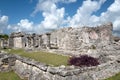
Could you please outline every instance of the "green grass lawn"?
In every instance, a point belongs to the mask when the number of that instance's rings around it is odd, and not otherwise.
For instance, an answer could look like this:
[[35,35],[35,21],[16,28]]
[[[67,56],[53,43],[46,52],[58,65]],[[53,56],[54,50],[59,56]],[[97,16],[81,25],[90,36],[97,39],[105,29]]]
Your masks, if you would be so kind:
[[[9,72],[0,72],[0,80],[23,80],[23,79],[20,79],[20,77],[12,71]],[[25,80],[25,79],[24,79]],[[27,79],[26,80],[27,80]]]
[[63,65],[67,65],[69,57],[70,56],[64,56],[52,53],[40,51],[38,52],[29,52],[25,51],[22,49],[6,49],[7,52],[14,54],[18,54],[18,55],[26,57],[31,58],[37,61],[39,61],[43,63],[45,63],[49,65],[58,66]]
[[[18,54],[18,55],[30,58],[34,59],[43,63],[44,63],[55,66],[63,65],[67,65],[69,58],[68,56],[64,56],[52,53],[39,51],[40,52],[27,52],[22,49],[8,49],[4,50],[12,54]],[[2,73],[0,71],[0,80],[21,80],[14,72],[10,72]],[[111,77],[107,79],[104,80],[120,80],[120,73],[119,73],[117,74],[116,75]]]
[[107,79],[104,80],[120,80],[120,73],[117,74]]

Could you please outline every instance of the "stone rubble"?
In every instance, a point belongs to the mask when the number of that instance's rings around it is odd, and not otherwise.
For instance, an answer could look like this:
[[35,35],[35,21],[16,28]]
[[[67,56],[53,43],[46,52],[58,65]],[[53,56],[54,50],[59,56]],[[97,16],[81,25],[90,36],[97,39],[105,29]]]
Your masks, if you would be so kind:
[[[84,67],[68,66],[61,66],[55,67],[49,66],[45,64],[38,62],[28,58],[21,57],[17,55],[6,54],[4,53],[0,53],[0,71],[7,71],[14,70],[22,79],[24,78],[28,78],[28,80],[102,80],[109,77],[114,75],[119,72],[120,72],[120,66],[119,68],[120,64],[120,56],[115,59],[114,61],[114,59],[105,63],[103,63],[97,66],[89,67]],[[3,65],[7,65],[6,67]]]

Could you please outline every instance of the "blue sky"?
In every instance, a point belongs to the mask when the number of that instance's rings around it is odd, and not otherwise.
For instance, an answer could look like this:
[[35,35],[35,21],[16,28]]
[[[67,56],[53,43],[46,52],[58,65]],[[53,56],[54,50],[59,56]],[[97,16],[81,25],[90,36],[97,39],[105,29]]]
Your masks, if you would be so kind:
[[119,35],[120,31],[120,9],[119,4],[120,6],[120,0],[0,0],[0,33],[6,33],[8,34],[12,32],[17,32],[19,31],[28,32],[32,33],[30,32],[42,33],[50,30],[57,29],[64,27],[75,27],[90,26],[94,26],[109,22],[112,22],[114,27],[114,33],[115,35]]

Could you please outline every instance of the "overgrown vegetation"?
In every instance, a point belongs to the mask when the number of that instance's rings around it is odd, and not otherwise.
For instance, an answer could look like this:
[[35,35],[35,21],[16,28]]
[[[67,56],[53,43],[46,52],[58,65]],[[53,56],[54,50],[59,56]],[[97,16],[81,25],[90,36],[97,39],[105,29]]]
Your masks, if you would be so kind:
[[120,80],[120,73],[117,74],[107,79],[104,80]]
[[91,66],[95,66],[99,65],[98,59],[95,58],[87,55],[82,55],[78,57],[71,57],[69,60],[69,65],[82,66],[87,66],[87,67]]
[[58,66],[63,65],[67,65],[67,62],[69,58],[69,56],[64,56],[52,53],[40,51],[36,52],[35,51],[29,52],[25,51],[22,49],[7,49],[4,51],[8,51],[6,52],[13,54],[18,54],[18,55],[30,58],[35,59],[37,61],[41,61],[39,62],[45,63],[49,65]]
[[0,72],[0,80],[28,80],[26,79],[20,79],[20,77],[12,71],[8,72]]

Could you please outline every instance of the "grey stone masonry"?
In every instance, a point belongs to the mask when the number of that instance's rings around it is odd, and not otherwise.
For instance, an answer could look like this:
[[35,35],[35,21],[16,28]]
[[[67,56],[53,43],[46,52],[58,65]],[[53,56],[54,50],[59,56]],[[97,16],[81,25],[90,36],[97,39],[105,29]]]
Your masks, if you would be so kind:
[[103,63],[97,66],[89,67],[84,67],[68,66],[63,66],[63,65],[56,67],[49,66],[45,64],[41,63],[31,59],[18,56],[19,55],[14,55],[2,53],[0,53],[0,71],[7,71],[14,70],[16,74],[17,73],[21,78],[21,79],[28,78],[28,80],[102,80],[114,75],[119,72],[120,72],[120,66],[119,68],[120,64],[120,56],[115,59],[116,60],[109,61],[105,63]]
[[111,23],[110,23],[96,27],[90,27],[74,28],[65,28],[58,30],[55,31],[51,33],[51,37],[50,41],[52,45],[56,45],[59,49],[72,50],[79,50],[86,47],[87,46],[89,46],[93,44],[96,45],[100,44],[104,45],[111,42],[112,40],[112,29],[113,27]]
[[70,27],[68,28],[64,28],[48,33],[38,35],[40,34],[28,34],[20,32],[16,33],[13,33],[10,35],[9,42],[10,43],[9,46],[15,48],[33,48],[50,49],[56,49],[65,50],[78,51],[89,47],[94,45],[96,47],[101,47],[101,45],[105,45],[111,43],[113,41],[112,30],[113,28],[112,23],[106,23],[108,24],[104,24],[97,27],[86,27],[74,28]]

